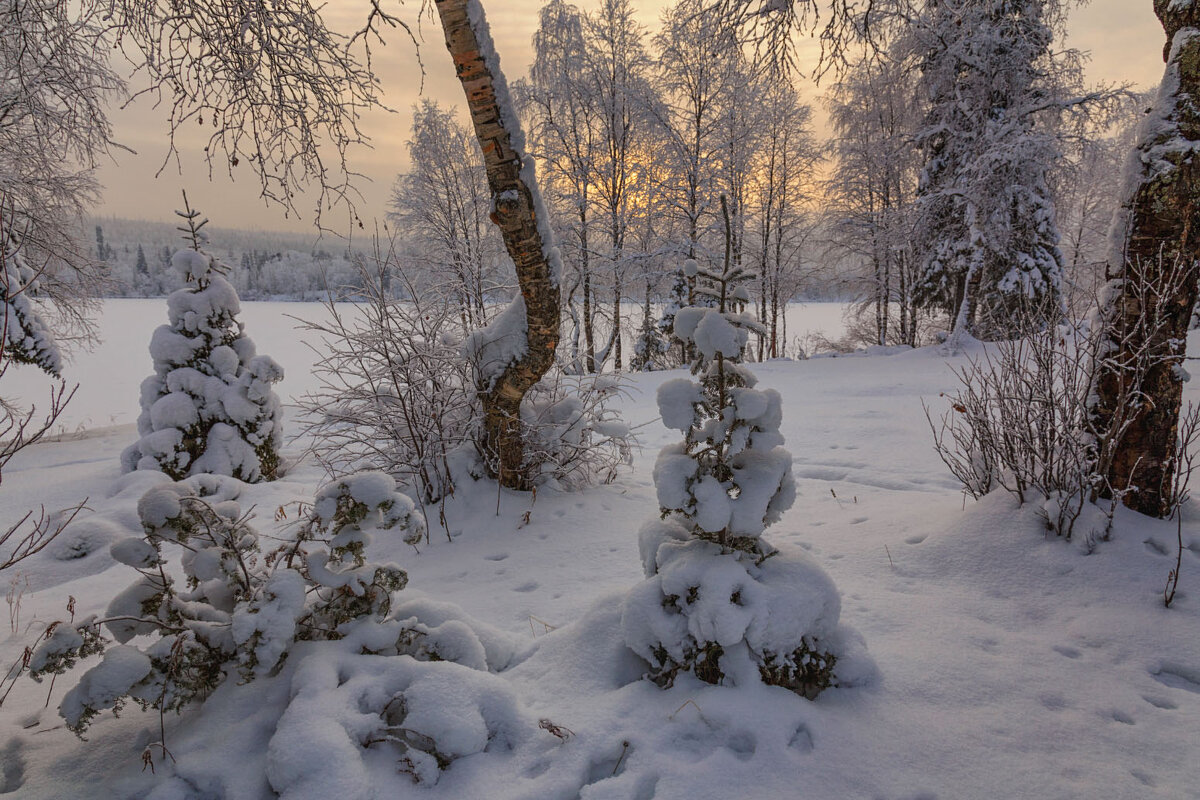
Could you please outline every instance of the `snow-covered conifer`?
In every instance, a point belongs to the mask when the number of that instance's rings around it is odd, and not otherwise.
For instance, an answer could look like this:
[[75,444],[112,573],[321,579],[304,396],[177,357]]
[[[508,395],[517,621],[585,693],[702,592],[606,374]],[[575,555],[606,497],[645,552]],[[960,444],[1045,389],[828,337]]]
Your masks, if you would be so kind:
[[650,677],[662,685],[670,684],[678,673],[690,671],[703,681],[739,685],[758,680],[787,687],[811,698],[843,677],[834,665],[858,641],[838,626],[840,599],[830,578],[801,552],[781,552],[761,539],[765,528],[778,521],[795,500],[790,453],[781,446],[782,399],[777,390],[755,390],[756,378],[741,362],[750,332],[762,329],[752,316],[741,312],[749,295],[741,284],[752,276],[732,263],[728,251],[721,273],[689,263],[687,271],[715,307],[683,307],[674,318],[674,335],[695,350],[692,372],[698,378],[667,380],[658,390],[658,405],[665,426],[683,432],[685,441],[663,448],[653,471],[662,518],[645,524],[638,537],[647,580],[626,596],[621,624],[627,645],[650,664]]
[[1048,175],[1062,152],[1053,126],[1056,115],[1084,100],[1065,97],[1061,87],[1073,76],[1069,64],[1052,52],[1054,19],[1060,5],[1052,0],[930,0],[914,29],[911,45],[921,62],[921,87],[930,105],[916,139],[926,157],[918,191],[917,213],[922,273],[916,288],[922,302],[945,309],[953,318],[955,331],[990,337],[1007,335],[1061,314],[1062,257]]
[[0,227],[0,290],[3,294],[4,306],[3,329],[4,340],[0,348],[4,361],[37,366],[50,375],[59,378],[62,368],[62,354],[51,330],[30,295],[36,288],[36,274],[23,257],[19,242],[12,232]]
[[[687,304],[688,282],[684,270],[679,270],[674,274],[670,293],[662,313],[657,322],[658,332],[669,340],[673,335],[675,316]],[[680,348],[677,354],[679,357],[678,361],[673,360],[676,365],[686,360],[686,346],[680,339]]]
[[[379,623],[390,613],[393,595],[407,584],[407,575],[398,565],[369,563],[363,555],[372,531],[400,534],[407,543],[418,542],[426,529],[423,516],[385,473],[363,471],[322,486],[296,538],[263,557],[257,534],[236,500],[239,485],[221,477],[199,476],[180,482],[166,482],[147,491],[136,507],[145,534],[119,540],[110,548],[113,558],[141,573],[139,579],[113,598],[104,617],[56,623],[28,662],[34,680],[68,671],[84,656],[106,653],[64,697],[59,710],[70,728],[80,733],[101,710],[121,707],[129,698],[149,709],[177,709],[206,698],[227,676],[237,671],[245,682],[269,674],[284,660],[296,641],[340,640],[356,625]],[[413,639],[402,625],[389,628],[391,648],[404,647]],[[425,642],[427,653],[450,653],[448,641],[439,650]],[[428,625],[421,629],[437,640],[447,637]],[[182,572],[187,581],[181,586],[172,575]],[[104,628],[117,644],[105,639]]]
[[651,299],[650,283],[647,281],[642,321],[638,336],[634,343],[634,355],[630,363],[630,368],[635,371],[651,371],[670,367],[670,344],[668,336],[661,326],[661,320],[654,317]]
[[283,369],[270,357],[257,355],[255,346],[237,319],[240,309],[237,292],[224,276],[229,269],[202,248],[206,238],[198,212],[185,205],[185,212],[175,212],[186,221],[185,235],[191,245],[173,254],[172,263],[187,285],[168,296],[169,323],[155,330],[149,347],[156,371],[141,386],[140,440],[122,454],[123,469],[156,469],[175,479],[201,473],[228,475],[250,482],[273,479],[277,475],[282,434],[281,404],[271,385],[283,379]]

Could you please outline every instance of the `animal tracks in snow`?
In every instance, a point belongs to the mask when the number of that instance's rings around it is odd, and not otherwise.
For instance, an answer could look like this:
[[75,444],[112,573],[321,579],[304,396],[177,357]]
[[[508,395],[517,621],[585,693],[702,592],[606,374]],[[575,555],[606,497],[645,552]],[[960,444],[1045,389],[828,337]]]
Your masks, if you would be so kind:
[[21,753],[23,745],[20,739],[12,738],[0,752],[0,794],[10,794],[19,790],[24,786],[25,778],[25,761]]
[[1163,663],[1157,669],[1150,672],[1151,677],[1161,684],[1170,688],[1181,689],[1196,694],[1200,694],[1200,669],[1168,663]]
[[1178,708],[1177,704],[1168,698],[1156,695],[1145,694],[1141,696],[1143,700],[1156,708],[1164,710],[1173,710]]

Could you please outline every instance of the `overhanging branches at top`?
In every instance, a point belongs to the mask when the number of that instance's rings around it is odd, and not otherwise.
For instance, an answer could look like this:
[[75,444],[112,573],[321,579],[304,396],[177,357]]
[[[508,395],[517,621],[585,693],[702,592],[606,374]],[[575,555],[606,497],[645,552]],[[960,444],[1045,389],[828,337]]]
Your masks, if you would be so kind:
[[710,8],[724,23],[736,28],[747,42],[753,45],[757,57],[771,70],[783,74],[799,72],[796,56],[796,39],[801,34],[815,35],[820,41],[820,57],[812,73],[818,79],[831,70],[837,72],[848,64],[847,54],[856,43],[872,43],[873,23],[884,4],[893,5],[893,0],[714,0]]

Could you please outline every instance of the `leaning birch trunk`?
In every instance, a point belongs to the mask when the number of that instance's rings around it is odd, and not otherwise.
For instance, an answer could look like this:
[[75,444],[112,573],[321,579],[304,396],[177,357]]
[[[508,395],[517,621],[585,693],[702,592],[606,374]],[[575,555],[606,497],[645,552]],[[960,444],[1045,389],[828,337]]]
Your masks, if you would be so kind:
[[1160,93],[1140,136],[1125,200],[1116,218],[1100,313],[1105,337],[1092,396],[1091,420],[1101,440],[1099,467],[1110,491],[1120,493],[1125,504],[1135,510],[1155,517],[1169,514],[1183,379],[1182,365],[1190,314],[1197,297],[1196,266],[1200,251],[1200,159],[1195,158],[1200,141],[1200,5],[1192,0],[1154,0],[1154,8],[1169,37],[1164,55],[1167,65]]
[[551,367],[559,337],[559,258],[553,244],[548,219],[536,185],[533,163],[524,150],[524,140],[479,0],[435,0],[447,46],[464,89],[475,132],[482,149],[493,208],[492,220],[499,228],[516,271],[521,294],[495,322],[468,339],[467,349],[479,366],[478,387],[484,412],[484,445],[490,466],[502,486],[524,490],[530,487],[523,470],[524,452],[520,426],[520,405],[525,394]]

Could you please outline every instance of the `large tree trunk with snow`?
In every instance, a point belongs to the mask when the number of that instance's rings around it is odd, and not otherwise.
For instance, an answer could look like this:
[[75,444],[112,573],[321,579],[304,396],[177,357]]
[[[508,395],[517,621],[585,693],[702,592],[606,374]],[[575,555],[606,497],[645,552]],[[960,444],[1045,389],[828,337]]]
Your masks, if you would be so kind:
[[1169,514],[1183,376],[1181,369],[1190,314],[1197,297],[1196,267],[1200,254],[1200,162],[1192,155],[1200,145],[1200,44],[1200,5],[1189,0],[1154,0],[1154,8],[1169,37],[1164,56],[1168,63],[1161,91],[1136,150],[1138,171],[1117,221],[1116,240],[1107,269],[1108,286],[1102,312],[1108,349],[1098,371],[1092,416],[1109,454],[1102,464],[1112,490],[1122,492],[1125,505],[1155,517]]
[[510,488],[529,489],[523,470],[524,451],[520,428],[520,405],[525,394],[551,367],[559,338],[560,315],[557,267],[551,261],[550,227],[546,219],[540,227],[537,213],[543,213],[531,163],[527,162],[522,134],[478,0],[435,0],[449,51],[463,87],[474,128],[482,149],[494,210],[492,219],[499,228],[516,271],[524,307],[526,346],[493,374],[485,372],[480,387],[485,419],[485,445],[500,484]]

